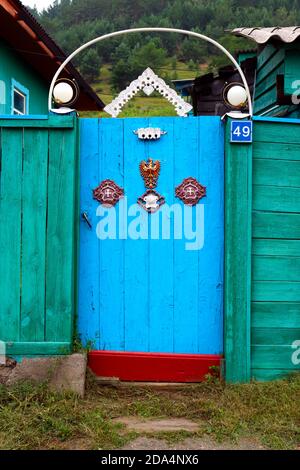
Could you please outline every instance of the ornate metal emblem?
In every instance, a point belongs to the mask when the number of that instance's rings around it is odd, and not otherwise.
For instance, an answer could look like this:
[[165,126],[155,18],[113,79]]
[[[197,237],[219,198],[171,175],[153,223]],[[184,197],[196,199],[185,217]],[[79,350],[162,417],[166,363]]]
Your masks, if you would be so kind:
[[191,177],[184,179],[182,183],[176,188],[175,192],[177,197],[181,199],[184,203],[184,204],[193,206],[198,203],[200,199],[206,196],[206,187],[202,186],[195,178]]
[[148,159],[146,163],[146,161],[142,161],[140,164],[140,173],[144,180],[146,188],[152,189],[156,187],[157,186],[157,182],[160,172],[160,170],[161,166],[159,161],[153,161],[152,159]]
[[126,103],[136,95],[139,91],[143,91],[149,97],[155,90],[165,98],[174,106],[176,111],[179,116],[186,117],[188,112],[193,109],[192,105],[184,101],[184,99],[177,94],[176,91],[169,87],[164,80],[158,77],[151,68],[148,68],[135,80],[110,103],[103,109],[113,117],[117,117]]
[[158,193],[154,190],[149,189],[139,198],[138,199],[137,203],[147,211],[147,212],[152,213],[156,212],[165,202],[165,198]]
[[133,132],[138,136],[139,139],[144,140],[156,140],[160,139],[161,136],[166,134],[168,132],[164,131],[163,131],[159,128],[153,128],[150,127],[146,128],[140,128]]
[[101,182],[97,188],[93,190],[93,197],[103,205],[109,207],[114,206],[124,195],[124,190],[117,185],[114,181],[108,179]]

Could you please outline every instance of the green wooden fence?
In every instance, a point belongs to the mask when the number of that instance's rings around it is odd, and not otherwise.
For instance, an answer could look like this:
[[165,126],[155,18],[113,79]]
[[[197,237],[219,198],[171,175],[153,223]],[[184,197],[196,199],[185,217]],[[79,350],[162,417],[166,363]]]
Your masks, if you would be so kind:
[[[227,125],[225,160],[225,345],[226,379],[231,382],[248,382],[251,378],[262,380],[277,378],[300,369],[300,120],[255,119],[253,145],[229,143],[230,120]],[[73,325],[76,313],[78,196],[78,174],[76,117],[51,116],[47,118],[28,118],[0,119],[0,340],[6,342],[8,354],[17,357],[69,353],[72,347]]]
[[246,382],[251,379],[266,380],[284,376],[291,372],[300,370],[300,120],[263,119],[254,119],[254,145],[236,144],[229,144],[229,134],[230,122],[228,124],[225,163],[225,220],[225,343],[226,377],[229,382]]
[[7,342],[7,353],[14,356],[53,355],[71,351],[74,318],[76,306],[75,293],[77,226],[77,147],[76,118],[72,116],[65,117],[51,116],[47,118],[34,119],[30,118],[0,119],[0,225],[0,340]]

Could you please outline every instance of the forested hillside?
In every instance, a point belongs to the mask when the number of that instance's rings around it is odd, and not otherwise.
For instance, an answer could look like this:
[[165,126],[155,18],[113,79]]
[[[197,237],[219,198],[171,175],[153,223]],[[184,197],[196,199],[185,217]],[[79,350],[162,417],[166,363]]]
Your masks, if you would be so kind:
[[[36,15],[46,29],[68,54],[87,40],[106,33],[131,27],[157,26],[181,28],[201,32],[218,40],[232,51],[238,48],[251,47],[251,42],[233,37],[225,30],[243,26],[288,26],[300,24],[300,0],[132,0],[58,0],[48,10]],[[151,35],[139,35],[135,34],[112,40],[108,40],[84,52],[77,63],[87,78],[94,82],[101,74],[101,64],[112,63],[112,81],[115,89],[121,88],[149,64],[155,70],[165,68],[176,74],[176,60],[183,60],[192,70],[195,64],[206,64],[210,69],[221,64],[224,60],[223,56],[219,55],[213,46],[173,34]],[[174,58],[171,66],[170,58]]]

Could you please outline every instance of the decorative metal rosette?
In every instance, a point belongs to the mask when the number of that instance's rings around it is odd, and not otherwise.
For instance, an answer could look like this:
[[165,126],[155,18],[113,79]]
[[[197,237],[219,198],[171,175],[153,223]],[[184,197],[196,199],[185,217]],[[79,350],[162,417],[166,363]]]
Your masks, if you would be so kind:
[[124,196],[124,190],[117,185],[113,180],[107,179],[100,183],[100,184],[97,188],[93,190],[93,197],[104,206],[109,207],[115,206],[120,199]]
[[202,186],[194,177],[189,177],[184,179],[182,183],[176,188],[175,192],[176,196],[184,202],[184,204],[192,206],[198,203],[200,199],[206,196],[206,187]]

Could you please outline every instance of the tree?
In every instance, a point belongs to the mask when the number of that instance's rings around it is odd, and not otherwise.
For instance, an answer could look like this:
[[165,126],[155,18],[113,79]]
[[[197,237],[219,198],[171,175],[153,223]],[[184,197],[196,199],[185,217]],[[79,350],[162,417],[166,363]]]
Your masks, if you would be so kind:
[[[137,27],[162,27],[187,29],[200,32],[215,39],[225,45],[228,44],[232,53],[240,47],[241,41],[228,33],[224,34],[224,30],[244,26],[246,17],[248,26],[273,26],[298,24],[300,20],[300,0],[213,0],[149,0],[56,0],[48,9],[41,12],[33,11],[38,20],[63,49],[67,53],[71,52],[84,42],[102,34],[118,30]],[[124,43],[129,50],[128,57],[122,56],[114,59],[115,65],[126,74],[122,77],[115,74],[115,83],[127,81],[136,73],[138,59],[142,65],[139,69],[146,66],[144,58],[146,53],[138,55],[136,48],[137,43],[141,49],[151,42],[158,49],[165,50],[169,57],[180,55],[183,60],[207,63],[214,60],[218,62],[222,61],[221,54],[214,46],[198,40],[186,39],[181,35],[173,34],[134,34],[104,41],[95,48],[106,63],[112,62],[113,57],[119,47],[120,43]],[[90,76],[96,74],[90,70],[91,66],[85,58],[83,67]],[[154,57],[150,56],[146,64],[155,66],[157,57],[154,52]],[[245,39],[243,47],[252,47],[250,42]],[[126,71],[123,63],[117,64],[121,59],[126,62]],[[151,49],[145,51],[153,53]],[[80,61],[74,63],[80,65]],[[228,62],[224,55],[224,60]]]
[[[165,65],[166,61],[166,50],[157,46],[157,40],[153,40],[141,47],[137,46],[131,53],[124,45],[118,49],[116,56],[119,60],[112,66],[112,82],[114,89],[119,90],[117,91],[124,89],[129,83],[143,72],[147,67],[151,67],[155,71],[159,73],[159,69]],[[124,57],[121,57],[121,52],[124,52]]]
[[101,65],[101,60],[96,50],[91,48],[83,52],[82,55],[80,62],[80,71],[83,75],[87,81],[91,81],[93,82],[97,80],[99,78]]

